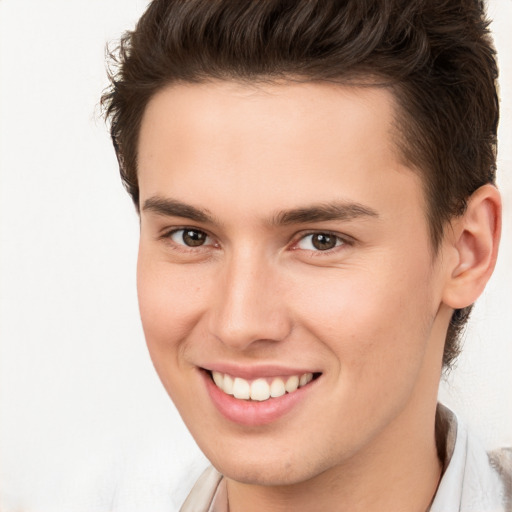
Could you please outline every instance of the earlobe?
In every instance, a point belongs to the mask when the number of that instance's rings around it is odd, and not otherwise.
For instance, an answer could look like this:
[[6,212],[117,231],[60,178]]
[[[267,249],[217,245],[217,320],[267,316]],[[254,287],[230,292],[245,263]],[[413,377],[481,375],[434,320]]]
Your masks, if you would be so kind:
[[467,209],[463,215],[455,220],[452,225],[453,231],[452,244],[458,258],[449,270],[451,272],[444,293],[444,303],[455,309],[463,308],[475,302],[482,292],[494,269],[496,262],[501,230],[501,198],[497,188],[489,184],[481,187],[474,192],[468,201]]

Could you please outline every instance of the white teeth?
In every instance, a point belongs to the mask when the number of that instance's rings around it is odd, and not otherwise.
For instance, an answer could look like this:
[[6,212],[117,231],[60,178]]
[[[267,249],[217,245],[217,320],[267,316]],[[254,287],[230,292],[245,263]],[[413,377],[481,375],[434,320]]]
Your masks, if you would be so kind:
[[258,401],[263,401],[269,399],[270,395],[270,387],[266,380],[261,378],[253,381],[250,387],[250,399]]
[[236,377],[233,384],[233,394],[235,398],[242,399],[250,399],[250,386],[248,382],[244,379]]
[[219,388],[223,389],[224,375],[219,372],[213,371],[212,374],[213,379],[215,383]]
[[301,387],[307,384],[312,380],[313,376],[313,374],[311,373],[306,373],[301,376],[299,382],[299,386]]
[[286,377],[262,378],[258,378],[251,382],[239,377],[235,377],[212,370],[212,378],[217,387],[224,391],[224,393],[232,395],[236,398],[244,400],[264,401],[270,398],[276,398],[295,391],[300,387],[304,386],[313,380],[313,373],[308,373]]
[[299,386],[299,377],[297,376],[290,376],[287,380],[285,384],[285,388],[288,393],[290,393],[294,391],[296,391]]
[[233,395],[233,385],[234,385],[232,377],[226,374],[224,376],[223,382],[223,386],[220,388],[227,394]]
[[270,396],[273,397],[279,397],[285,394],[286,392],[285,386],[283,380],[279,378],[274,378],[270,386]]

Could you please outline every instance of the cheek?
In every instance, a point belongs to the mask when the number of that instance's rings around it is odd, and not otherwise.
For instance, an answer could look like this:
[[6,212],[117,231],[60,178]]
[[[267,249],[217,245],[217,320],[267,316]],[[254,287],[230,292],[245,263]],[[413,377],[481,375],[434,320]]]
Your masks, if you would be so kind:
[[338,269],[328,277],[301,282],[302,287],[308,291],[301,294],[298,304],[303,322],[316,338],[321,340],[336,357],[341,370],[361,382],[383,378],[394,379],[399,377],[395,369],[401,366],[418,367],[428,338],[428,328],[435,313],[429,291],[429,265],[419,264],[402,267],[400,273],[396,272],[396,266],[384,262],[378,268]]
[[205,287],[201,286],[197,274],[191,268],[174,266],[153,256],[149,257],[141,250],[139,254],[137,273],[137,285],[140,314],[148,350],[155,369],[164,387],[180,412],[190,414],[190,405],[196,403],[197,391],[190,383],[196,382],[193,376],[197,370],[184,356],[187,352],[190,335],[197,326],[201,313],[201,306],[204,302]]
[[172,265],[164,260],[160,261],[156,258],[147,255],[142,248],[139,253],[137,272],[137,285],[139,306],[142,323],[149,351],[155,365],[158,370],[159,359],[178,354],[184,347],[186,338],[194,327],[200,316],[206,290],[199,275],[191,267]]

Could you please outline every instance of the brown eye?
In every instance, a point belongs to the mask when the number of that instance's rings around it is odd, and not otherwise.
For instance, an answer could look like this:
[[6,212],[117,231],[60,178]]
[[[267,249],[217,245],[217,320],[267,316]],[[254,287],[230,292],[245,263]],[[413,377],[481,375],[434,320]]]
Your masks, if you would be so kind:
[[326,234],[319,233],[319,234],[312,235],[312,239],[311,242],[314,247],[319,250],[326,250],[334,248],[336,246],[337,240],[334,236]]
[[343,242],[338,236],[328,233],[315,233],[304,236],[297,245],[298,248],[307,250],[318,251],[326,251],[334,248],[343,244]]
[[181,229],[173,232],[170,237],[174,242],[180,245],[184,245],[190,247],[198,247],[204,245],[208,240],[208,235],[204,232],[199,230],[193,229]]

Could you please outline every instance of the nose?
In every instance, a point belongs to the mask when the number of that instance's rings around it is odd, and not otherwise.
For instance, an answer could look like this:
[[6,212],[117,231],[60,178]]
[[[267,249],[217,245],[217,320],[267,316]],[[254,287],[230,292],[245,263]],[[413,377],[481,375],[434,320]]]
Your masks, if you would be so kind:
[[266,343],[284,340],[290,334],[292,322],[287,309],[278,269],[262,255],[257,254],[253,251],[247,249],[231,256],[218,276],[214,302],[215,306],[210,312],[209,326],[210,332],[226,346],[241,351]]

